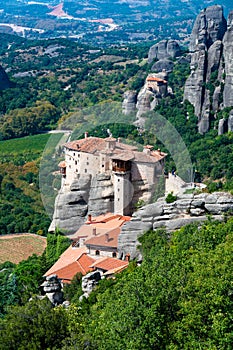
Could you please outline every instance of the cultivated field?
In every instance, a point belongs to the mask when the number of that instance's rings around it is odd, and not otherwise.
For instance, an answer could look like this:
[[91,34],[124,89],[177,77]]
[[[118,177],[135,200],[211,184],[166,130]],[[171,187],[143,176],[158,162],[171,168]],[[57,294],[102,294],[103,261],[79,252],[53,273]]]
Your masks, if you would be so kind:
[[15,235],[0,236],[0,264],[6,262],[4,261],[9,261],[13,263],[18,263],[21,261],[26,259],[33,254],[41,255],[46,247],[47,242],[45,237],[43,237],[33,234],[19,234],[21,235],[13,234]]

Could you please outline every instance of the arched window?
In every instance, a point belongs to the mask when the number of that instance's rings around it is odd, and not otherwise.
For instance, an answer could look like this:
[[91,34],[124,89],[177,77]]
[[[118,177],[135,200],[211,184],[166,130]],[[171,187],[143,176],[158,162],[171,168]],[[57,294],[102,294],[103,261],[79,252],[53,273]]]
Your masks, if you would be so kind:
[[113,258],[116,258],[117,257],[117,253],[115,252],[113,252],[112,255]]
[[100,255],[100,251],[98,250],[96,250],[95,253],[96,256]]

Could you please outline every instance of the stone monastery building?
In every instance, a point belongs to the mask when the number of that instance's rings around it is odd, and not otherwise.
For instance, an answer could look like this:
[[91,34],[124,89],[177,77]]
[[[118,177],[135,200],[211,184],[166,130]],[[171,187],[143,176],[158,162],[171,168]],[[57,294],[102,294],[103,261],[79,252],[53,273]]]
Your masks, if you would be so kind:
[[109,137],[104,139],[96,137],[89,137],[85,132],[85,138],[69,142],[64,145],[65,153],[65,160],[59,164],[62,175],[62,187],[61,189],[63,193],[70,190],[70,187],[74,181],[81,178],[85,175],[89,175],[93,178],[102,174],[108,174],[111,178],[113,186],[114,197],[113,210],[114,214],[127,215],[132,215],[132,203],[135,199],[135,193],[137,193],[139,199],[141,195],[145,201],[149,201],[159,177],[163,175],[164,167],[164,162],[166,154],[158,150],[153,150],[152,146],[145,146],[143,152],[139,152],[136,147],[122,143],[120,139],[116,140],[115,138]]

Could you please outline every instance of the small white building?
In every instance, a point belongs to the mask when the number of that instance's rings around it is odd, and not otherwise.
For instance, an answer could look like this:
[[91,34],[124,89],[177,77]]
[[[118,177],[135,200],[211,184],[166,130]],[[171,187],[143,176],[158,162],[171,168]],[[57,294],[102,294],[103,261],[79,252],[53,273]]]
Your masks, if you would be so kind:
[[123,143],[118,139],[110,137],[104,139],[95,137],[89,137],[85,132],[85,138],[69,142],[64,145],[65,151],[65,160],[59,164],[62,176],[62,189],[69,191],[70,186],[74,180],[79,178],[83,175],[91,175],[92,178],[101,173],[110,175],[112,179],[114,190],[114,214],[129,215],[132,213],[132,202],[134,194],[134,187],[140,182],[147,187],[148,192],[153,192],[153,188],[157,183],[159,178],[163,173],[166,154],[158,150],[153,150],[152,146],[145,146],[143,152],[139,152],[135,146],[128,145]]

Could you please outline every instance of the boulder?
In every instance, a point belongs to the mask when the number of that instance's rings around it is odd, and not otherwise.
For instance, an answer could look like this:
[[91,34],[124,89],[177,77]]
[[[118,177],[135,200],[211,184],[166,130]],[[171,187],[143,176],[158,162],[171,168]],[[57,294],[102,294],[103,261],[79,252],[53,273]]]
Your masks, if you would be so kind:
[[58,275],[50,275],[52,276],[47,276],[45,281],[43,282],[41,286],[43,290],[43,291],[53,305],[55,306],[63,303],[64,299],[63,300],[63,295],[61,283],[60,279],[56,276]]

